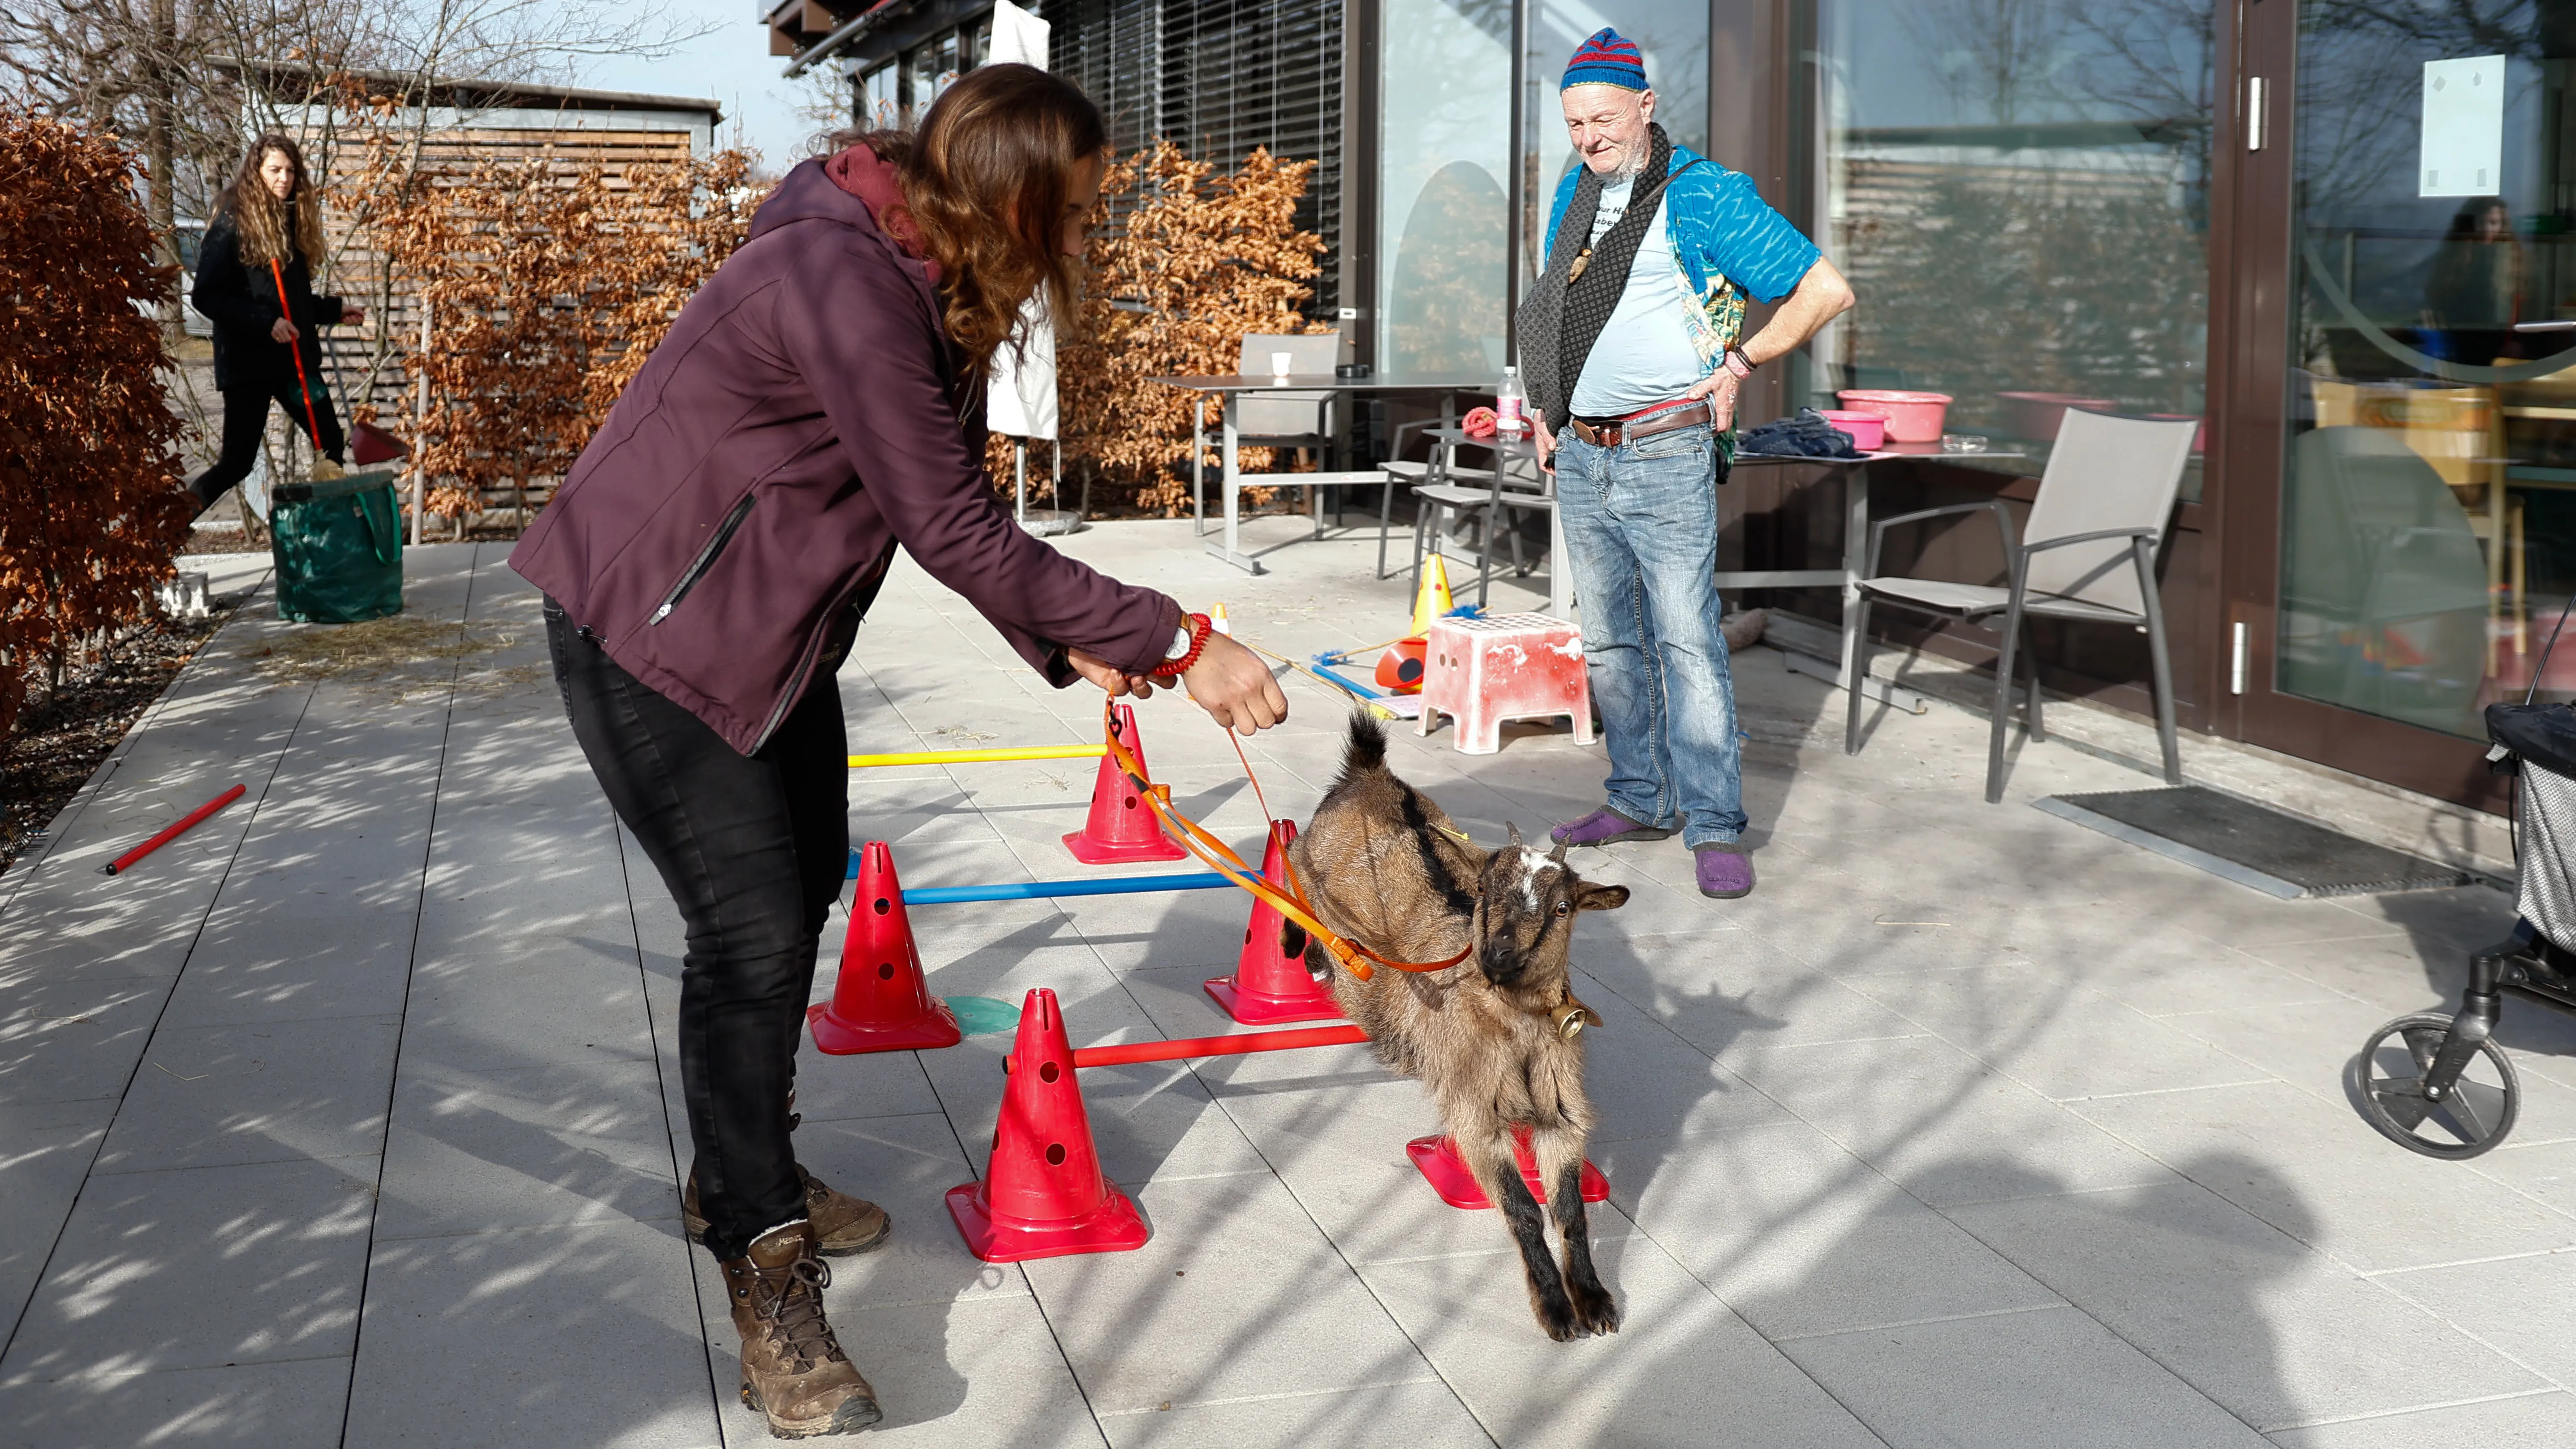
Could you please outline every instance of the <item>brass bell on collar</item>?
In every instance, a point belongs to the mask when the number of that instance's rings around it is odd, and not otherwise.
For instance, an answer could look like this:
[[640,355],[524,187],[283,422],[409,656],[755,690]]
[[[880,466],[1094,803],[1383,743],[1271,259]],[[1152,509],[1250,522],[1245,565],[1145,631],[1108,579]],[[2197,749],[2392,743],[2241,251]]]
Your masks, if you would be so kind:
[[1579,1002],[1570,1000],[1551,1011],[1551,1018],[1555,1033],[1564,1041],[1574,1041],[1586,1027],[1599,1025],[1599,1019]]

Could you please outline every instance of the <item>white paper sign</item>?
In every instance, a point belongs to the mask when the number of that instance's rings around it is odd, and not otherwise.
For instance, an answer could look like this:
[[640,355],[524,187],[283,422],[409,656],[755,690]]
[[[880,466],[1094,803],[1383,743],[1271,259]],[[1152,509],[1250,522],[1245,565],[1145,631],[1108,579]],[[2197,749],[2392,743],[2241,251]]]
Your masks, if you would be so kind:
[[2496,194],[2501,189],[2506,63],[2504,55],[2495,55],[2426,62],[2423,66],[2422,122],[2419,197],[2464,197]]

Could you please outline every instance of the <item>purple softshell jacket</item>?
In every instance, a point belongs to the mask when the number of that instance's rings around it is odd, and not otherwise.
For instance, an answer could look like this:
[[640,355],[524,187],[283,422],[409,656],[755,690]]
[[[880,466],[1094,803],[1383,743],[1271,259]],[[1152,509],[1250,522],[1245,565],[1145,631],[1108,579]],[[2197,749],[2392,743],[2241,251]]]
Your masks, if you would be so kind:
[[[851,606],[873,596],[897,544],[990,620],[1019,654],[1060,686],[1074,678],[1061,651],[1074,645],[1138,672],[1165,659],[1182,613],[1166,595],[1112,580],[1022,531],[996,497],[982,468],[982,388],[953,371],[929,270],[878,228],[868,205],[807,160],[758,209],[748,239],[689,302],[509,559],[514,570],[549,595],[630,674],[692,711],[744,755],[758,750],[848,638]],[[849,163],[870,195],[895,196],[890,175],[864,150]]]

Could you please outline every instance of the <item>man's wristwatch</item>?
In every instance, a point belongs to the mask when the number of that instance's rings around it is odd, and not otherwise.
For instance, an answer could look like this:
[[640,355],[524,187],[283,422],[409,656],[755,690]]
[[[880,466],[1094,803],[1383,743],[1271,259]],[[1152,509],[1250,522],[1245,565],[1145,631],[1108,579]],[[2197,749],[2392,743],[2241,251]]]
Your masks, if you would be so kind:
[[1740,349],[1730,348],[1722,356],[1722,366],[1739,380],[1748,378],[1756,366]]

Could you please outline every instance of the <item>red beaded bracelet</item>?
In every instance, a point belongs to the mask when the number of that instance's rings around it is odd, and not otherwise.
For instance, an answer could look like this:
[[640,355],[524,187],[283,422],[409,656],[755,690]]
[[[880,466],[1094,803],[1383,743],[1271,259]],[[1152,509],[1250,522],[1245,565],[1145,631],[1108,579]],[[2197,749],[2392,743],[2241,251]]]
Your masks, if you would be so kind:
[[1190,622],[1191,635],[1188,650],[1179,658],[1167,661],[1156,669],[1149,677],[1168,686],[1198,661],[1214,628],[1210,616],[1203,613],[1191,613],[1186,616]]

